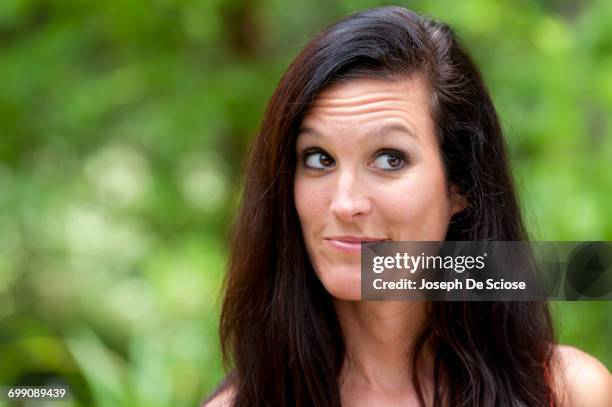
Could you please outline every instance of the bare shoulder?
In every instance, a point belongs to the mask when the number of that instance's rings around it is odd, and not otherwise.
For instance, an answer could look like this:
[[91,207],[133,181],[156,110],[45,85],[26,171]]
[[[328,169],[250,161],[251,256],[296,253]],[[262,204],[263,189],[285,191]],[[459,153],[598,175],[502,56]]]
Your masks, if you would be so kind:
[[555,347],[555,387],[561,405],[570,407],[577,406],[612,406],[612,375],[602,363],[592,356],[574,347],[561,345]]
[[213,394],[209,400],[205,401],[202,407],[231,407],[234,397],[235,392],[233,386],[225,388],[216,394]]

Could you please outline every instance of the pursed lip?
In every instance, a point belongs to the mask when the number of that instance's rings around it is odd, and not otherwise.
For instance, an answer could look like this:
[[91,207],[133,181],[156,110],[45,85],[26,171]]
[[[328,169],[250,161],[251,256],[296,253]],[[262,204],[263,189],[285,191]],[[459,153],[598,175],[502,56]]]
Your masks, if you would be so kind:
[[330,246],[336,249],[344,252],[353,253],[360,253],[362,244],[374,244],[388,239],[384,238],[380,238],[364,236],[331,236],[324,238],[325,242]]

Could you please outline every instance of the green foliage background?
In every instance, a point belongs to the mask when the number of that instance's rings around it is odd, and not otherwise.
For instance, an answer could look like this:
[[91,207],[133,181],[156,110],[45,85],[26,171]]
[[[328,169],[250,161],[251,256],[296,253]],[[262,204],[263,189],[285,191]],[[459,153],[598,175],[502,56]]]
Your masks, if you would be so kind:
[[[391,2],[378,1],[194,0],[1,0],[0,13],[0,385],[69,382],[74,394],[71,406],[194,406],[223,376],[217,332],[220,287],[227,253],[225,236],[235,208],[243,156],[280,75],[310,36],[343,14]],[[427,0],[396,3],[439,18],[455,28],[483,70],[507,132],[523,206],[535,240],[612,240],[612,114],[612,7],[607,0],[582,1],[482,0],[458,1]],[[612,308],[609,302],[554,303],[560,341],[581,347],[612,367]]]

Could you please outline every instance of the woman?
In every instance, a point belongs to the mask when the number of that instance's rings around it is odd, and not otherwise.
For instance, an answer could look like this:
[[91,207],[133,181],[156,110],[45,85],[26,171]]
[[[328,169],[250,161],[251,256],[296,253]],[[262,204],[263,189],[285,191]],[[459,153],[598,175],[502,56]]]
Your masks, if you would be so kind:
[[527,239],[513,187],[498,118],[479,72],[447,26],[394,6],[362,12],[337,22],[313,39],[290,66],[274,93],[249,157],[245,188],[235,230],[221,320],[221,342],[231,372],[206,405],[213,406],[356,406],[360,405],[453,406],[495,406],[612,405],[612,380],[604,366],[579,350],[556,346],[546,302],[360,302],[360,242],[384,240],[523,240]]

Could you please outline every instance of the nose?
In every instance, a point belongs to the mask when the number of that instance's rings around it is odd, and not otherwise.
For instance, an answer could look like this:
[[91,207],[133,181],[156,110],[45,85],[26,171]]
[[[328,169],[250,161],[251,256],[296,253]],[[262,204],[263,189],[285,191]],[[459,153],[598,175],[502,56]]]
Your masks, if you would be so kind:
[[371,202],[367,195],[367,189],[364,183],[360,182],[358,175],[352,172],[346,171],[339,174],[330,208],[331,213],[344,222],[349,222],[354,221],[358,218],[370,213],[371,209]]

